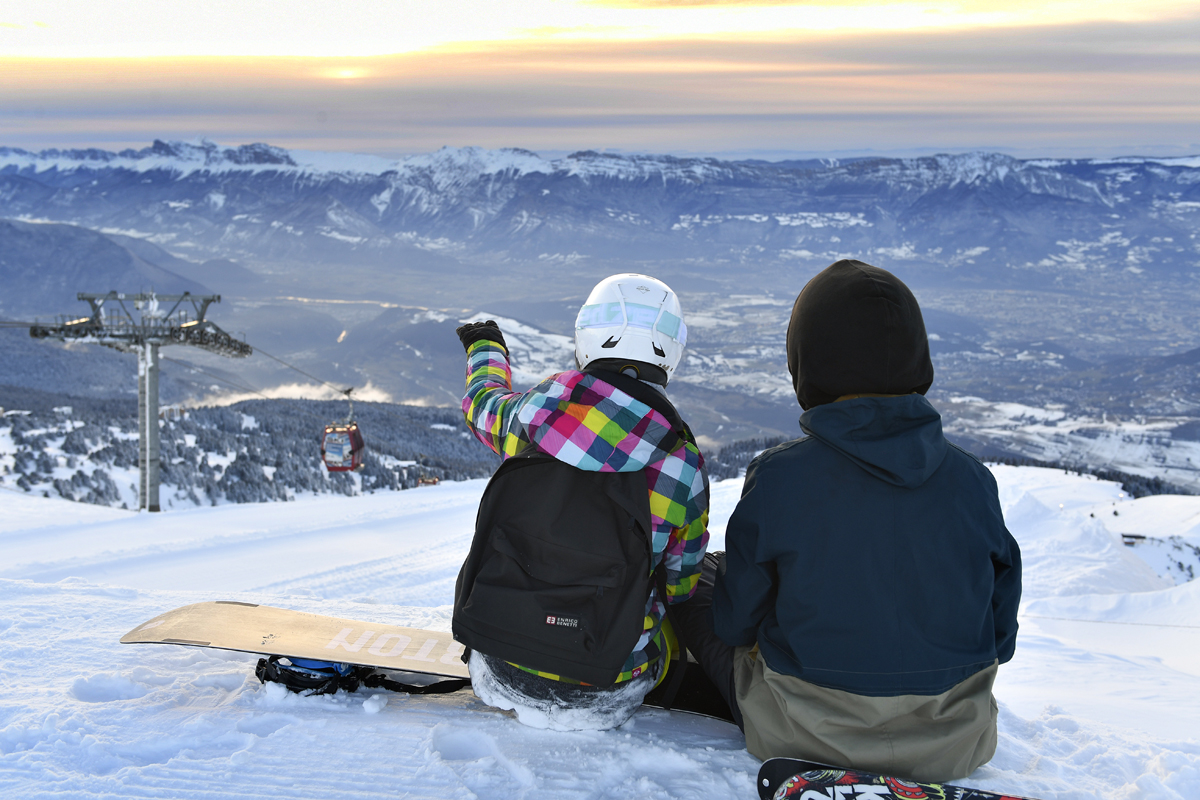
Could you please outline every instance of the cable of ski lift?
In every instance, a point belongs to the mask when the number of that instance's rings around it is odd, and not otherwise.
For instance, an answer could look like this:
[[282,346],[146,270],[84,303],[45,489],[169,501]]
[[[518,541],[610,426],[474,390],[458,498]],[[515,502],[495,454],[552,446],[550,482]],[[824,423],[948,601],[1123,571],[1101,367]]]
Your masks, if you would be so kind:
[[[354,419],[352,394],[354,387],[342,389],[253,345],[254,352],[261,354],[317,383],[324,385],[345,396],[349,405],[347,417],[341,420],[332,421],[325,425],[322,435],[320,453],[322,461],[329,472],[346,472],[360,469],[364,466],[366,450],[365,441],[360,428]],[[228,381],[215,376],[211,376],[243,391],[249,391],[268,399],[265,395],[247,387],[239,387]],[[210,374],[196,368],[202,374]]]
[[240,391],[257,395],[268,400],[273,399],[250,387],[240,385],[228,379],[209,372],[186,362],[160,355],[161,360],[168,361],[209,377]]
[[[271,354],[259,347],[252,346],[255,351],[319,384],[325,386],[346,397],[348,405],[348,414],[344,419],[332,421],[325,426],[322,437],[321,458],[330,472],[360,470],[364,463],[366,448],[362,432],[354,418],[352,393],[355,387],[341,388]],[[273,399],[249,386],[239,384],[188,363],[160,355],[162,359],[207,376],[240,391],[257,395],[265,399]],[[27,328],[37,323],[12,320],[0,320],[0,328],[21,327]]]
[[255,346],[255,351],[345,396],[348,403],[348,414],[343,420],[330,422],[325,425],[321,440],[320,456],[328,472],[346,472],[358,470],[364,466],[366,450],[365,442],[362,432],[354,418],[352,394],[354,387],[342,389],[307,372]]
[[[341,388],[271,354],[256,345],[252,345],[254,352],[263,355],[319,384],[323,385],[346,397],[349,408],[345,420],[329,422],[325,427],[322,436],[321,458],[329,472],[346,472],[361,469],[364,464],[366,449],[365,440],[361,430],[354,418],[352,393],[355,387]],[[422,470],[418,485],[437,484],[437,478],[429,476]]]
[[[354,417],[352,393],[355,387],[342,389],[307,372],[269,353],[254,345],[254,351],[263,355],[292,370],[345,396],[348,403],[348,415],[344,420],[331,422],[326,425],[322,437],[321,458],[329,472],[346,472],[361,469],[364,463],[366,448],[363,434]],[[417,485],[437,484],[438,480],[435,476],[430,476],[422,470]]]
[[279,358],[268,353],[257,346],[253,346],[256,352],[273,360],[288,368],[293,370],[316,382],[326,386],[336,391],[340,394],[344,394],[348,395],[354,388],[342,389],[335,385],[321,379]]

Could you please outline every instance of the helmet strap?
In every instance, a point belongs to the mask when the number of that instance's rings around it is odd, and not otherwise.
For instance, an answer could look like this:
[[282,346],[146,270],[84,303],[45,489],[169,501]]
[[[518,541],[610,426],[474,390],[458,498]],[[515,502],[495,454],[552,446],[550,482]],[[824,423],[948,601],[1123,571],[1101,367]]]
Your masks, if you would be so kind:
[[617,373],[645,382],[666,387],[668,380],[668,375],[662,367],[644,362],[624,359],[606,358],[608,359],[597,359],[590,362],[582,371],[586,373],[601,371]]

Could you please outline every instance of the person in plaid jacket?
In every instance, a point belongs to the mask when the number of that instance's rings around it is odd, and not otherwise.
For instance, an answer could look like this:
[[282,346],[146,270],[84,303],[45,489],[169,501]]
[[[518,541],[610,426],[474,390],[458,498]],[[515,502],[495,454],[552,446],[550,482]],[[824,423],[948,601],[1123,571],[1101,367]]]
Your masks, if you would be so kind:
[[549,376],[528,392],[513,391],[508,346],[495,321],[473,322],[456,329],[467,353],[466,390],[462,405],[466,421],[478,440],[506,459],[531,445],[565,463],[591,472],[644,472],[649,493],[653,538],[653,562],[666,568],[666,598],[652,590],[647,602],[642,633],[613,687],[588,686],[567,676],[542,673],[473,651],[469,662],[475,694],[494,707],[516,710],[521,721],[537,726],[561,729],[604,728],[622,724],[663,674],[668,653],[663,627],[666,605],[687,601],[696,590],[708,539],[708,480],[695,438],[668,400],[664,389],[681,357],[687,332],[676,296],[665,284],[647,276],[623,273],[600,282],[580,310],[576,323],[576,369]]

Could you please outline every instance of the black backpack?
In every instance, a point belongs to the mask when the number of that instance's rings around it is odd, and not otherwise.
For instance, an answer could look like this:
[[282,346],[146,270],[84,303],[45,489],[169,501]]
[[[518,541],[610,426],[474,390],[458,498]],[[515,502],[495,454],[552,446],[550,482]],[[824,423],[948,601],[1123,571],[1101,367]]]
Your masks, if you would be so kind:
[[652,531],[647,484],[644,472],[588,472],[559,461],[531,447],[503,462],[491,479],[480,503],[472,546],[457,580],[452,625],[454,637],[471,649],[526,667],[599,686],[612,686],[643,631],[646,602],[655,580],[652,558]]

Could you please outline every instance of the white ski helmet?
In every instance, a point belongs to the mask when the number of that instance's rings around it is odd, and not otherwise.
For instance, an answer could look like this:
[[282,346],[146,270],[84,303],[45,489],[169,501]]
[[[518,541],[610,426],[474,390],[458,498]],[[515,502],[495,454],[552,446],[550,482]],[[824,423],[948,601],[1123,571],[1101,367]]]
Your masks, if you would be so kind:
[[582,369],[594,361],[611,359],[633,361],[659,368],[665,375],[664,385],[673,375],[685,348],[687,332],[678,296],[662,281],[641,274],[627,273],[610,276],[596,285],[579,311],[575,327],[575,351],[578,368]]

